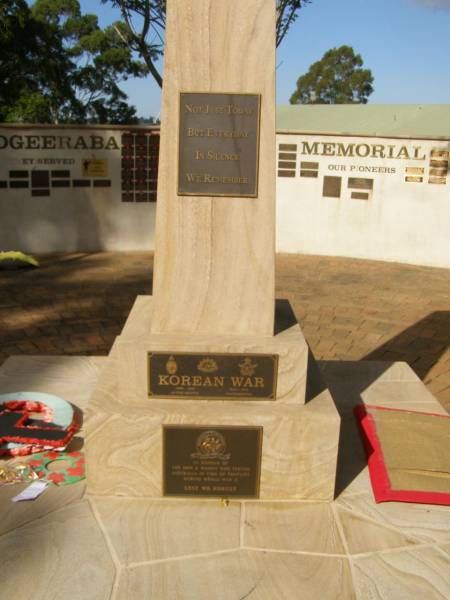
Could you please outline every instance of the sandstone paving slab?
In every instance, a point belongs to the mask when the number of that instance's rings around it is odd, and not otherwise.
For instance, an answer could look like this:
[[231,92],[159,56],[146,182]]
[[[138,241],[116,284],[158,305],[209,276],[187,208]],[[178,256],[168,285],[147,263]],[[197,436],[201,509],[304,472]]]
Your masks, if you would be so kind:
[[447,414],[445,410],[420,381],[407,363],[385,363],[378,361],[362,361],[358,362],[344,361],[318,361],[319,366],[329,386],[341,418],[341,426],[337,472],[336,477],[336,496],[365,491],[370,487],[366,455],[353,411],[355,406],[362,403],[441,414]]
[[391,502],[375,503],[372,492],[367,491],[361,494],[353,495],[343,495],[337,499],[336,504],[362,517],[367,517],[379,523],[396,529],[403,534],[410,535],[423,542],[450,542],[450,506],[432,506],[425,504]]
[[[342,548],[327,504],[291,503],[291,509],[270,506],[284,503],[246,502],[244,517],[249,524],[239,523],[239,503],[232,501],[227,508],[216,501],[187,501],[188,504],[210,505],[210,512],[202,525],[201,511],[193,509],[187,522],[175,517],[179,527],[170,528],[166,506],[187,503],[183,501],[164,501],[152,517],[148,501],[123,498],[94,497],[93,501],[114,551],[126,566],[122,571],[117,598],[177,598],[186,599],[275,598],[354,598],[347,558],[340,556]],[[387,503],[376,505],[373,499],[362,445],[350,410],[343,420],[343,454],[340,458],[341,488],[335,507],[348,550],[353,556],[359,598],[449,598],[448,579],[441,580],[435,574],[449,569],[450,546],[448,542],[448,507]],[[86,485],[81,482],[74,485],[48,489],[37,501],[13,505],[9,499],[25,486],[8,486],[0,489],[0,553],[8,581],[0,590],[21,599],[109,598],[114,578],[114,569],[104,538],[88,507],[79,501]],[[105,358],[96,363],[97,376],[90,372],[91,357],[21,357],[7,362],[9,377],[5,378],[4,366],[0,372],[0,382],[7,384],[32,368],[34,375],[22,380],[45,386],[37,389],[64,396],[64,388],[85,408],[91,383],[95,383]],[[362,376],[353,393],[360,393],[368,367],[374,376],[380,376],[380,367],[371,363],[351,363]],[[34,586],[22,587],[23,573],[9,567],[23,560]],[[405,365],[393,377],[417,383],[415,374]],[[106,416],[92,410],[93,430],[102,429]],[[338,402],[354,386],[342,380]],[[259,547],[261,543],[269,551],[234,550],[240,545]],[[76,571],[93,583],[93,589],[81,587]],[[125,491],[130,469],[124,453],[123,462]],[[414,547],[429,541],[440,543],[436,548]],[[120,422],[113,421],[106,427],[117,426],[116,434],[120,436]],[[423,566],[408,570],[408,560]],[[139,477],[140,465],[131,465],[131,470]],[[190,534],[180,538],[180,527]],[[221,511],[231,509],[231,518]],[[150,535],[141,536],[141,532],[149,530]],[[143,503],[135,512],[135,503]],[[217,582],[224,586],[218,592]]]
[[303,554],[293,554],[249,551],[242,550],[190,559],[172,561],[142,566],[122,571],[116,600],[128,600],[132,598],[145,598],[149,600],[241,600],[245,599],[270,600],[318,599],[323,600],[351,600],[355,598],[349,565],[346,558],[331,557]]
[[107,357],[61,356],[12,356],[2,366],[0,372],[0,394],[21,391],[33,391],[58,395],[69,402],[84,410],[88,404],[90,396],[97,382],[100,370],[107,362]]
[[106,532],[115,550],[119,560],[124,565],[141,562],[238,548],[240,544],[240,528],[241,508],[238,502],[223,503],[219,500],[185,500],[151,501],[142,499],[127,499],[104,497],[96,497],[91,499],[95,504]]
[[[104,357],[42,356],[15,356],[9,358],[0,368],[0,393],[23,391],[43,392],[57,395],[70,402],[84,412],[101,370],[108,360]],[[86,487],[85,480],[66,486],[49,486],[41,496],[32,502],[11,503],[11,498],[20,493],[29,484],[19,484],[0,487],[0,535],[20,526],[50,513],[82,498]],[[67,451],[82,450],[85,424],[68,445]],[[29,456],[13,458],[0,458],[0,465],[12,464],[27,461]]]
[[335,496],[345,493],[352,493],[366,491],[370,483],[367,466],[367,462],[366,453],[357,427],[355,418],[353,414],[349,414],[344,416],[341,420],[341,424],[337,465],[335,492]]
[[407,363],[386,363],[375,361],[318,361],[319,366],[330,388],[340,414],[343,417],[352,415],[354,407],[361,402],[394,408],[438,413],[444,415],[448,413],[423,384]]
[[447,600],[450,596],[450,555],[448,558],[435,547],[413,549],[405,551],[381,553],[354,559],[353,568],[355,587],[358,599],[363,600],[408,600],[413,599],[422,600]]
[[245,502],[244,507],[244,520],[243,543],[244,547],[250,547],[291,551],[313,552],[323,554],[346,554],[330,503],[289,503],[275,502],[259,503]]
[[70,485],[60,486],[50,485],[41,496],[33,501],[27,502],[12,502],[11,498],[17,495],[25,489],[29,484],[19,484],[4,486],[0,487],[0,535],[8,532],[29,522],[42,517],[54,511],[62,508],[74,502],[81,500],[85,492],[86,486],[85,481],[80,481]]
[[367,466],[363,467],[360,469],[353,469],[347,465],[339,465],[336,485],[337,493],[334,499],[361,494],[367,492],[371,485],[369,472]]
[[406,381],[399,385],[398,382],[376,381],[361,393],[361,397],[365,404],[372,404],[380,406],[425,412],[432,412],[437,414],[448,415],[445,409],[424,386],[421,382]]
[[416,545],[421,543],[421,541],[405,534],[398,530],[384,526],[374,521],[360,517],[354,513],[338,508],[337,512],[347,544],[348,550],[350,554],[358,554]]
[[2,598],[14,598],[23,600],[106,600],[110,598],[115,575],[115,570],[103,536],[86,501],[82,501],[27,524],[0,537],[0,554],[2,558],[2,577],[0,594]]
[[320,360],[318,363],[323,374],[331,379],[337,384],[345,384],[352,381],[357,382],[361,380],[367,380],[372,382],[379,381],[406,382],[404,381],[420,382],[420,380],[406,362],[398,361],[394,362],[386,361],[379,361],[325,360]]

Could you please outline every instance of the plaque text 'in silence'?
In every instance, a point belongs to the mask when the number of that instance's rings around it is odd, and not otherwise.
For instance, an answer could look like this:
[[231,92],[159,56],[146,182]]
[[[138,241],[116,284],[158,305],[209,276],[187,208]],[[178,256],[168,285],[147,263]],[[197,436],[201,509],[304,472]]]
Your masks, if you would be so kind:
[[254,94],[180,93],[178,195],[249,197],[257,197],[260,106],[260,95]]

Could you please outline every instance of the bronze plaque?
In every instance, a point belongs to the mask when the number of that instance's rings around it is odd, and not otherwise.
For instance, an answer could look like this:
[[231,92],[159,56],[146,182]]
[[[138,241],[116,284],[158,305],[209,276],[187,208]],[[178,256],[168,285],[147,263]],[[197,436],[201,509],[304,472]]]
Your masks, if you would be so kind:
[[432,176],[446,177],[448,172],[449,171],[445,168],[430,168],[429,171],[429,175]]
[[407,174],[418,175],[422,175],[424,172],[424,168],[422,167],[406,167],[406,172]]
[[246,426],[199,426],[165,425],[163,429],[163,496],[237,497],[244,498],[259,498],[259,493],[262,443],[263,428]]
[[447,160],[435,160],[431,159],[430,162],[430,167],[432,167],[443,168],[448,169],[449,165],[449,161]]
[[156,397],[230,399],[275,400],[278,368],[278,355],[255,354],[181,353],[157,352],[148,352],[148,397]]
[[341,190],[342,178],[337,176],[324,176],[323,181],[323,196],[325,197],[340,198],[341,194]]
[[208,93],[191,93],[180,93],[179,138],[178,195],[248,197],[257,197],[258,187],[259,136],[261,96],[256,94]]
[[351,199],[364,200],[368,200],[369,198],[369,194],[366,192],[352,192],[351,195]]
[[348,180],[348,186],[349,188],[360,189],[364,189],[373,190],[373,179],[361,178],[355,178],[349,177]]

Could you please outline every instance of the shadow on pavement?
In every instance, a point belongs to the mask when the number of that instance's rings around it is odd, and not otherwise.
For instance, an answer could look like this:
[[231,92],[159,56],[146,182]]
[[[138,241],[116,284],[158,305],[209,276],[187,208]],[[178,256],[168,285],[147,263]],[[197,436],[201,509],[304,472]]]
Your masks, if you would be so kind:
[[450,345],[450,311],[435,311],[392,338],[373,351],[364,356],[362,360],[374,360],[403,361],[407,362],[419,377],[423,380],[440,359]]
[[[337,498],[367,465],[366,456],[353,413],[354,407],[362,402],[361,394],[397,361],[403,361],[409,364],[422,381],[446,351],[450,343],[450,311],[435,311],[391,339],[367,355],[360,362],[342,361],[320,361],[321,371],[327,381],[341,419],[335,495]],[[370,365],[365,366],[364,361],[371,361]],[[411,356],[416,357],[415,361],[411,363]]]
[[101,355],[107,354],[114,339],[120,332],[137,295],[151,293],[152,283],[152,253],[79,253],[39,256],[41,267],[36,269],[0,271],[0,365],[9,355],[28,354],[68,354],[83,355],[88,354]]
[[363,402],[361,396],[363,392],[392,366],[393,362],[373,362],[366,364],[359,361],[319,361],[320,369],[327,383],[341,419],[337,465],[335,493],[335,497],[339,496],[361,472],[367,466],[366,454],[361,439],[353,411],[354,407]]

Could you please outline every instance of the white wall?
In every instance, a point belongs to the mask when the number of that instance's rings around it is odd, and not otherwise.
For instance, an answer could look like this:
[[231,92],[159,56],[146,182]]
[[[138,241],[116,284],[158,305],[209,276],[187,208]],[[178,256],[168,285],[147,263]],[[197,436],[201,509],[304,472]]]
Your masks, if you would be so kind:
[[[129,250],[154,249],[155,202],[122,202],[122,134],[130,130],[95,128],[70,128],[56,127],[46,128],[0,127],[0,184],[7,187],[0,187],[0,250],[18,249],[27,252],[42,253],[62,251]],[[49,186],[47,191],[39,188],[33,189],[32,171],[49,172]],[[85,160],[97,160],[97,171],[87,173],[82,169]],[[90,187],[74,187],[74,181],[87,180]],[[55,171],[67,171],[70,177],[51,177]],[[23,180],[29,186],[25,188],[10,187]],[[68,187],[56,187],[58,180],[68,181]],[[109,187],[93,187],[94,181],[99,181]],[[20,178],[13,171],[20,171],[27,176]],[[44,193],[48,195],[34,197],[34,193]]]
[[[450,141],[311,135],[295,134],[277,134],[277,147],[280,169],[277,178],[277,250],[282,252],[354,257],[444,267],[450,267],[450,191],[448,165]],[[327,197],[322,194],[325,176],[341,177],[341,197]],[[349,189],[349,178],[373,180],[373,190]],[[301,162],[317,163],[317,177],[300,176]],[[352,199],[352,192],[369,194],[368,200]],[[290,154],[290,161],[280,160],[280,153]],[[286,147],[296,146],[296,150],[282,151]],[[406,177],[416,177],[418,181],[406,181]],[[343,156],[346,151],[354,156]]]
[[[282,252],[345,256],[444,267],[450,267],[450,177],[448,170],[450,140],[415,140],[303,134],[295,133],[277,133],[278,168],[277,187],[277,250]],[[154,250],[155,202],[122,201],[123,165],[122,134],[151,135],[150,131],[142,128],[88,127],[83,128],[0,126],[0,250],[19,250],[36,253],[63,251]],[[341,177],[341,197],[323,196],[324,177]],[[50,175],[48,191],[33,187],[32,171],[48,171]],[[69,171],[69,187],[55,187],[58,177],[52,177],[52,171]],[[88,159],[97,161],[97,174],[86,174],[82,165]],[[349,189],[349,178],[363,180],[362,185],[373,185],[372,189]],[[89,179],[89,187],[74,187],[74,181]],[[110,183],[110,187],[93,187],[94,180]],[[351,198],[354,192],[369,195],[365,200]],[[27,188],[12,187],[18,181],[26,181]],[[26,171],[26,178],[15,177],[14,171]],[[417,177],[423,181],[406,181],[406,177]],[[49,195],[32,195],[41,191]]]

